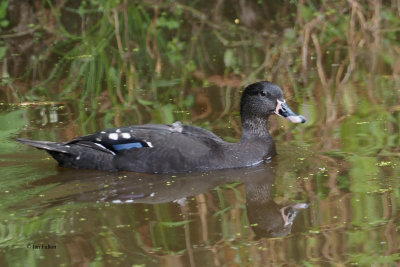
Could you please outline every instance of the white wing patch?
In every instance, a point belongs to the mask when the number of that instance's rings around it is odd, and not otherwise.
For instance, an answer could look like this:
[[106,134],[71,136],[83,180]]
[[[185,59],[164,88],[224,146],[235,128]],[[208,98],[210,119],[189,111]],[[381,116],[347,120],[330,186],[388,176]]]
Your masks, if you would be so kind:
[[108,136],[108,138],[114,140],[118,140],[119,137],[117,133],[110,133]]
[[126,139],[130,139],[131,137],[132,136],[128,133],[124,132],[125,133],[121,133],[122,138]]
[[99,147],[108,151],[113,155],[116,155],[114,152],[108,149],[101,144],[97,143],[93,143]]
[[150,142],[145,141],[146,143],[149,147],[153,147],[152,143]]

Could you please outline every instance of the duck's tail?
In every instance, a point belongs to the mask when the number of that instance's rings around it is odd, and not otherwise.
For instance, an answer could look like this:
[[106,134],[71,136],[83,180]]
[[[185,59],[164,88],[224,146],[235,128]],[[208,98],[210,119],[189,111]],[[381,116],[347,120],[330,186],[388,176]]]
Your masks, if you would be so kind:
[[27,139],[17,138],[16,141],[17,141],[24,144],[35,147],[36,148],[48,151],[53,151],[63,153],[70,153],[65,145],[61,143],[46,141],[29,140]]
[[44,150],[50,154],[59,164],[59,166],[64,167],[83,169],[95,169],[102,170],[115,171],[115,168],[113,164],[113,155],[108,152],[104,149],[98,148],[94,145],[89,146],[86,142],[70,143],[64,143],[56,142],[44,141],[28,140],[19,138],[15,140],[26,145],[32,146],[38,149]]

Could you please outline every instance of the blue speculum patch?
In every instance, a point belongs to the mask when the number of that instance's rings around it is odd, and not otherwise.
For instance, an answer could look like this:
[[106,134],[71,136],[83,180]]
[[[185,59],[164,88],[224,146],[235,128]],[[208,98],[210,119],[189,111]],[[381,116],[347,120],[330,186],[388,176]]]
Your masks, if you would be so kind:
[[121,150],[135,148],[141,148],[144,146],[140,143],[142,142],[137,142],[133,143],[129,143],[123,144],[112,145],[113,148],[118,151]]

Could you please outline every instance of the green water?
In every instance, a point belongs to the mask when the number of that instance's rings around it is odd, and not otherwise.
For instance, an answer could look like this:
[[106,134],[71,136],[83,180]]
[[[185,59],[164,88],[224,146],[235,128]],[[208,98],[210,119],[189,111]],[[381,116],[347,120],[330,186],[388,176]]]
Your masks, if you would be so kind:
[[[160,175],[61,169],[45,152],[21,145],[13,141],[16,136],[21,137],[48,140],[66,140],[77,134],[81,134],[86,125],[78,119],[91,111],[73,103],[19,106],[3,105],[1,116],[1,151],[0,260],[3,266],[25,266],[84,265],[99,266],[121,264],[125,266],[205,266],[236,265],[240,266],[289,265],[367,265],[372,262],[391,265],[399,260],[398,246],[399,238],[399,166],[398,145],[399,113],[394,105],[384,103],[377,105],[359,104],[353,113],[329,124],[321,125],[317,117],[325,111],[311,100],[302,105],[290,104],[310,119],[305,125],[293,125],[277,117],[271,118],[271,129],[278,148],[278,156],[264,166],[248,169],[172,175]],[[220,135],[234,139],[238,137],[233,126],[239,122],[237,92],[232,92],[228,108],[219,99],[209,98],[215,108],[205,124],[200,121],[193,124],[206,126]],[[309,207],[299,212],[289,231],[277,230],[278,236],[271,237],[269,226],[277,215],[270,214],[274,207],[308,202]],[[211,97],[216,88],[203,88],[204,95]],[[93,120],[94,128],[100,129],[103,125],[102,119]],[[33,249],[43,244],[54,248]],[[221,128],[220,120],[225,120],[226,124]],[[258,226],[267,230],[257,231]]]

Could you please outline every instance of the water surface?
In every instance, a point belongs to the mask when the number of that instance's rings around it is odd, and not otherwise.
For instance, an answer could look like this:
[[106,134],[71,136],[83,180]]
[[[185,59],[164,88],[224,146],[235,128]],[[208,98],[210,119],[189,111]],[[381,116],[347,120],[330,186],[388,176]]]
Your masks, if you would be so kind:
[[[277,144],[278,154],[271,163],[252,168],[198,173],[158,175],[122,172],[114,173],[59,168],[46,153],[14,142],[13,138],[18,137],[48,140],[66,140],[87,131],[101,129],[104,125],[101,113],[95,115],[96,120],[88,119],[92,124],[84,123],[85,115],[93,111],[74,103],[44,103],[32,105],[2,105],[0,116],[2,132],[0,161],[2,173],[0,199],[0,265],[19,266],[53,265],[74,266],[100,265],[147,266],[250,266],[303,265],[333,266],[344,265],[393,264],[399,260],[399,179],[398,134],[399,114],[394,105],[369,105],[361,102],[354,113],[328,125],[318,125],[318,116],[325,111],[310,100],[301,105],[289,100],[293,108],[309,118],[308,124],[294,125],[276,117],[271,118],[271,131]],[[194,123],[187,119],[201,109],[200,104],[187,111],[172,110],[183,122],[203,126],[230,140],[236,140],[240,135],[236,128],[240,121],[237,112],[240,92],[232,88],[227,102],[211,97],[216,91],[224,96],[225,90],[210,87],[202,89],[209,99],[213,112],[204,119],[194,119]],[[280,208],[309,203],[308,208],[300,209],[292,225],[285,225]],[[141,121],[136,117],[127,119],[120,124],[163,122],[163,118],[153,117],[143,112]],[[44,244],[47,248],[33,249]]]

